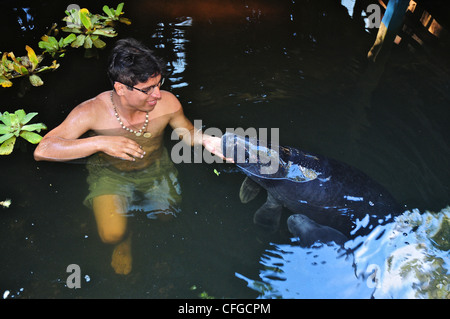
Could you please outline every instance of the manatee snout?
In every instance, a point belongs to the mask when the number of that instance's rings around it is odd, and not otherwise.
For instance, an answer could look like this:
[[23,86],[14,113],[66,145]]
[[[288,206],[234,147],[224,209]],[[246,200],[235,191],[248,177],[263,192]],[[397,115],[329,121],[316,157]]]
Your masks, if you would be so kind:
[[240,164],[256,164],[256,167],[259,167],[260,161],[258,156],[259,152],[260,146],[256,136],[244,136],[238,135],[230,132],[226,132],[222,137],[222,150],[225,157],[233,159],[235,163]]

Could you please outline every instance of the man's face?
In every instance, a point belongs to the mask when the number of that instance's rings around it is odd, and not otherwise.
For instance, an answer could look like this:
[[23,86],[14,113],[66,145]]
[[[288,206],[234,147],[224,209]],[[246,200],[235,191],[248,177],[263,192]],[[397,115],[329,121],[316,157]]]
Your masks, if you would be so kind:
[[[146,82],[142,82],[135,85],[133,89],[128,89],[128,86],[124,91],[123,89],[124,95],[129,105],[129,106],[133,107],[140,111],[149,112],[153,110],[161,96],[160,88],[159,84],[161,80],[161,75],[154,77],[150,77]],[[141,92],[143,91],[148,92],[148,93]]]

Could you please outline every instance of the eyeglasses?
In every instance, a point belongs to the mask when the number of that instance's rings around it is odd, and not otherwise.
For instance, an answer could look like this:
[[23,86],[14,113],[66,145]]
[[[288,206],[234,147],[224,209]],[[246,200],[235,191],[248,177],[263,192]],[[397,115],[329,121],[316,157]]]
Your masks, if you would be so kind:
[[163,78],[161,78],[160,82],[158,84],[151,86],[145,90],[137,88],[133,86],[132,86],[119,82],[120,83],[132,89],[138,90],[139,91],[147,95],[149,95],[153,93],[156,87],[160,88],[163,84],[165,79]]

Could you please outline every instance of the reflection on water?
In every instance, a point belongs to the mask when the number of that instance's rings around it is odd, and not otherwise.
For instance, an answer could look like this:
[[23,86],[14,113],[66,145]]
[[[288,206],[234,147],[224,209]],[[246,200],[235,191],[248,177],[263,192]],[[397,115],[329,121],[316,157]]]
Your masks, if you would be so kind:
[[193,21],[192,17],[181,17],[177,19],[181,22],[167,23],[161,22],[157,24],[157,28],[155,32],[152,36],[155,40],[155,49],[163,49],[167,52],[171,52],[172,55],[167,63],[167,70],[169,74],[169,78],[172,83],[172,88],[174,89],[188,86],[188,84],[183,77],[187,65],[186,52],[187,51],[186,44],[190,42],[186,36],[187,29],[192,25]]
[[25,32],[33,30],[35,28],[33,15],[31,13],[31,8],[27,7],[23,7],[25,8],[15,8],[13,9],[14,11],[17,15],[17,22],[19,25],[21,30]]
[[292,244],[272,244],[273,248],[265,252],[260,262],[263,267],[259,274],[260,280],[252,280],[239,273],[235,274],[239,278],[245,280],[250,288],[260,293],[260,298],[392,298],[437,298],[446,299],[450,298],[450,260],[449,256],[450,206],[437,213],[427,212],[421,214],[418,210],[408,211],[397,217],[393,223],[375,228],[370,235],[359,237],[346,243],[345,250],[335,245],[316,244],[308,248],[303,248],[295,244],[295,238]]

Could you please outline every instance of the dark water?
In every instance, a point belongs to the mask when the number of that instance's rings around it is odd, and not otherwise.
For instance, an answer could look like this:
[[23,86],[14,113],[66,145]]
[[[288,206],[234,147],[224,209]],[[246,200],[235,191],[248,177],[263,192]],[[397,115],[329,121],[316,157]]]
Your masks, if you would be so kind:
[[[202,121],[204,128],[279,128],[280,143],[339,159],[362,170],[386,187],[406,210],[430,211],[448,219],[450,199],[450,94],[449,38],[445,33],[437,45],[413,48],[404,42],[392,49],[386,63],[368,75],[365,57],[376,35],[365,30],[363,24],[351,18],[348,10],[337,1],[237,1],[127,1],[124,10],[133,22],[131,26],[118,25],[119,38],[131,36],[143,41],[164,58],[171,73],[164,87],[178,96],[189,119]],[[2,177],[0,200],[11,198],[11,208],[0,209],[1,245],[0,291],[10,298],[196,298],[204,292],[215,298],[289,297],[294,298],[372,297],[373,292],[365,277],[358,279],[340,275],[353,273],[352,263],[337,257],[334,248],[303,250],[292,243],[285,225],[275,234],[266,234],[252,223],[253,213],[264,201],[263,195],[247,205],[240,203],[237,193],[244,176],[227,164],[177,164],[183,193],[182,214],[172,223],[161,223],[138,216],[129,220],[134,230],[132,273],[125,277],[116,276],[110,266],[111,248],[100,242],[92,213],[81,203],[87,194],[85,163],[36,163],[31,156],[35,146],[24,143],[16,146],[13,154],[0,158]],[[105,72],[106,59],[115,39],[107,39],[107,48],[99,53],[98,59],[84,59],[82,49],[68,52],[57,71],[43,75],[44,87],[26,89],[19,80],[9,89],[0,89],[1,111],[13,111],[22,107],[26,112],[40,112],[36,120],[52,128],[59,124],[76,105],[109,88]],[[25,55],[25,43],[34,47],[53,22],[60,22],[69,1],[2,1],[1,24],[3,30],[0,51],[13,51],[18,55]],[[448,294],[448,244],[448,232],[438,241],[415,236],[418,226],[410,231],[408,244],[427,245],[427,255],[442,266],[433,280]],[[378,245],[367,243],[365,251],[357,250],[356,257],[364,258],[363,271],[374,263],[382,269],[384,260],[392,260],[393,246],[406,245],[404,240],[389,243],[391,236]],[[78,263],[82,274],[82,288],[74,290],[66,287],[66,266]],[[324,288],[323,283],[340,287],[339,278],[350,278],[344,285],[350,293]],[[77,2],[92,12],[101,12],[102,3]],[[386,293],[379,289],[375,297],[412,297],[406,293]],[[358,247],[372,238],[360,238],[349,244]],[[314,268],[310,257],[327,261]],[[169,148],[174,144],[168,129],[166,141]],[[369,261],[367,249],[377,255],[375,261]],[[424,283],[423,276],[415,275],[414,279]]]

